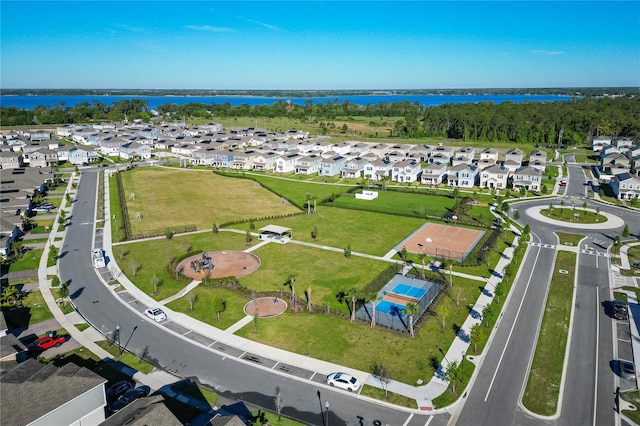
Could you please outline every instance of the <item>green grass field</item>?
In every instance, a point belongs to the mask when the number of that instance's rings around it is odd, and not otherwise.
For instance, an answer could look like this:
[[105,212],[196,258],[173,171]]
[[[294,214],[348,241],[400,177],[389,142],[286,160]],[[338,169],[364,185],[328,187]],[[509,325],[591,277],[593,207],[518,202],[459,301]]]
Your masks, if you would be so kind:
[[[223,177],[210,172],[198,172],[157,168],[139,168],[121,174],[133,234],[151,230],[193,224],[199,229],[211,229],[213,223],[222,223],[227,221],[274,215],[290,214],[300,211],[296,207],[282,203],[278,197],[265,189],[258,187],[251,181]],[[140,213],[142,220],[134,221],[135,213]],[[131,194],[135,196],[133,200]]]
[[[572,307],[576,261],[576,254],[572,252],[558,251],[550,286],[541,327],[536,346],[535,353],[522,401],[525,406],[534,413],[546,416],[554,415],[558,409],[558,400],[564,363],[565,353]],[[559,274],[560,269],[568,270],[569,274]]]
[[332,204],[337,207],[342,207],[360,209],[365,209],[385,213],[392,213],[425,217],[425,215],[441,217],[454,207],[455,199],[443,196],[436,196],[421,194],[410,194],[392,191],[378,191],[378,198],[371,200],[366,200],[356,199],[355,196],[343,196],[336,199]]
[[[542,215],[551,219],[582,224],[588,224],[603,223],[607,221],[606,217],[593,211],[587,210],[586,211],[581,208],[577,207],[573,210],[573,206],[562,206],[554,205],[553,209],[546,208],[539,211]],[[575,214],[579,215],[576,218]]]
[[25,252],[19,260],[15,262],[10,264],[9,269],[10,272],[25,271],[30,270],[37,269],[39,265],[40,259],[45,249],[33,249]]

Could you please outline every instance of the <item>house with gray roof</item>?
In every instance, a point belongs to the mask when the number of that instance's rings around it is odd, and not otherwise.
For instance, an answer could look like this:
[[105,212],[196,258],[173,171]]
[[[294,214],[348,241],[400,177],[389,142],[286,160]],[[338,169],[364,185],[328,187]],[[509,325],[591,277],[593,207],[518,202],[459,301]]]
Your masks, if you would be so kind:
[[487,159],[491,160],[495,163],[498,162],[499,158],[499,152],[497,149],[493,148],[485,148],[480,152],[480,156],[479,158],[480,160]]
[[265,152],[258,153],[254,159],[253,165],[253,169],[257,171],[269,171],[274,170],[276,161],[281,155],[273,151],[269,151]]
[[591,147],[593,151],[598,151],[602,150],[605,146],[607,146],[611,145],[612,141],[613,138],[611,136],[607,136],[601,135],[603,136],[597,136],[592,138],[591,143]]
[[23,166],[22,157],[22,152],[6,151],[0,151],[0,169],[13,169],[18,168]]
[[640,180],[629,173],[622,173],[612,177],[609,183],[610,188],[618,200],[625,200],[640,199]]
[[534,168],[530,166],[522,166],[511,175],[512,179],[512,185],[513,189],[517,190],[521,188],[524,188],[529,191],[534,191],[538,192],[541,190],[542,182],[542,172],[538,169]]
[[439,163],[431,163],[426,166],[422,169],[420,183],[427,185],[438,185],[443,182],[444,178],[447,174],[447,170],[448,166],[446,163]]
[[357,157],[346,162],[344,167],[341,171],[342,178],[349,178],[347,179],[359,178],[363,176],[365,167],[369,162],[368,160]]
[[58,156],[57,151],[54,151],[47,148],[43,148],[32,153],[28,154],[30,167],[50,167],[58,165]]
[[344,167],[347,161],[345,157],[339,155],[332,158],[323,158],[320,168],[319,175],[324,176],[330,177],[339,175]]
[[105,420],[105,408],[106,404],[105,387],[107,380],[86,368],[70,363],[59,368],[52,364],[43,364],[31,358],[4,373],[0,378],[0,410],[3,424],[12,425],[97,425]]
[[371,161],[366,165],[363,172],[366,179],[370,179],[374,181],[380,181],[385,178],[389,178],[391,174],[391,164],[381,159],[376,159],[378,160]]
[[69,149],[68,154],[68,162],[75,165],[91,164],[92,163],[99,162],[101,159],[100,155],[94,150],[89,147],[79,146],[74,146]]
[[479,178],[479,170],[477,166],[470,164],[460,164],[449,169],[447,173],[447,184],[452,187],[465,188],[471,189],[478,184]]
[[485,188],[496,189],[500,189],[507,188],[507,184],[509,175],[509,170],[500,165],[495,164],[482,170],[480,174],[480,187]]
[[306,175],[317,174],[320,169],[322,161],[322,157],[320,155],[312,154],[302,156],[296,163],[295,168],[295,174]]
[[400,183],[409,183],[418,181],[420,179],[421,171],[421,167],[420,162],[410,159],[408,159],[403,161],[397,162],[392,165],[391,180]]

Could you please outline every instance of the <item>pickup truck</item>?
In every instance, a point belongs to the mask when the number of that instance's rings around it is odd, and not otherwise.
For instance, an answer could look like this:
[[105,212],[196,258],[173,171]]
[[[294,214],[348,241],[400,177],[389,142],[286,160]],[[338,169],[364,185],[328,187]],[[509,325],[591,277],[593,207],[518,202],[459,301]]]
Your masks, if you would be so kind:
[[48,332],[46,336],[37,339],[31,343],[27,345],[27,350],[31,352],[40,352],[48,349],[54,347],[58,347],[62,344],[66,342],[67,339],[66,336],[60,336],[53,332]]

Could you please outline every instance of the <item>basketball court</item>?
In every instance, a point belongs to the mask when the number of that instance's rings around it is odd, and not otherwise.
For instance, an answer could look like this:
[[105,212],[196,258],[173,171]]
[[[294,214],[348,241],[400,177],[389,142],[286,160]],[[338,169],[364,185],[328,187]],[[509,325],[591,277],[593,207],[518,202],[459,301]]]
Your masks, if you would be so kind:
[[408,252],[417,254],[424,253],[431,257],[442,257],[460,261],[464,260],[486,232],[473,229],[437,224],[428,222],[421,227],[398,245],[395,250],[399,251],[404,247]]

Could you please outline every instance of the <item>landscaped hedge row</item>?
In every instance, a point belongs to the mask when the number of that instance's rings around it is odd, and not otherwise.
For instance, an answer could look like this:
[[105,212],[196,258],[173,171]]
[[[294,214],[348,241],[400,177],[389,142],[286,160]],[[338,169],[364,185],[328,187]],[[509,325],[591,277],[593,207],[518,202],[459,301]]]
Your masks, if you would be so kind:
[[175,234],[198,231],[196,225],[187,225],[171,227],[159,229],[152,230],[130,236],[127,240],[132,240],[162,236],[166,236],[169,232],[171,236]]
[[305,212],[301,211],[292,213],[266,216],[255,218],[241,219],[225,222],[219,225],[219,228],[225,228],[234,225],[245,223],[249,223],[253,221],[261,221],[286,218],[295,216],[305,214]]
[[128,210],[126,200],[124,193],[124,189],[121,177],[120,170],[116,174],[116,180],[118,189],[118,193],[120,202],[121,211],[125,236],[125,241],[132,239],[131,227],[128,214]]

